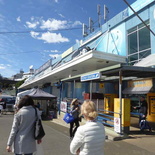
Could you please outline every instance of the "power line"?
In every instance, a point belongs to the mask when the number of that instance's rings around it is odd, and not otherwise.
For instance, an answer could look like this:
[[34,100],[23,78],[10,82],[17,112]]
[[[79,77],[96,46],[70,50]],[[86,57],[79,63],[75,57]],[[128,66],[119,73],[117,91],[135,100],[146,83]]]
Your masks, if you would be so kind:
[[151,29],[143,20],[138,14],[131,6],[126,0],[123,0],[133,12],[141,21],[151,33],[155,36],[155,34]]
[[0,55],[10,55],[14,54],[12,55],[17,54],[29,53],[40,52],[38,51],[30,51],[28,52],[21,52],[9,53],[2,53],[4,54],[0,53]]
[[[78,28],[79,27],[75,28],[68,28],[64,29],[50,30],[46,31],[48,30],[38,30],[34,31],[33,32],[40,32],[38,33],[42,32],[40,33],[49,32],[55,31],[53,32],[58,31],[64,31],[73,30],[82,29],[82,27]],[[13,31],[15,32],[11,31],[5,32],[0,32],[0,34],[15,34],[28,33],[29,33],[33,30],[29,31]]]

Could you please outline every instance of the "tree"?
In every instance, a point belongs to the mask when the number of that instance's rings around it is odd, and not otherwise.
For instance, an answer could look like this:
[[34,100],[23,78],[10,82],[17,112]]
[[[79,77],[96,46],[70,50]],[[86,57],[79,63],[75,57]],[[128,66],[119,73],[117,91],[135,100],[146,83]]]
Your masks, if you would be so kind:
[[18,82],[15,84],[15,88],[17,88],[21,86],[24,82],[26,79],[25,79],[23,80],[22,80]]

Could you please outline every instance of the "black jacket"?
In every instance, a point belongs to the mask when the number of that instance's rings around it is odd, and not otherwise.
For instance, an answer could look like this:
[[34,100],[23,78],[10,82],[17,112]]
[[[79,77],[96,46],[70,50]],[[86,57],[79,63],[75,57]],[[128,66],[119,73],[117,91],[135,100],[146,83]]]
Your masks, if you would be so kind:
[[140,102],[141,106],[137,108],[139,109],[139,113],[141,113],[146,116],[147,114],[147,109],[148,109],[146,100]]

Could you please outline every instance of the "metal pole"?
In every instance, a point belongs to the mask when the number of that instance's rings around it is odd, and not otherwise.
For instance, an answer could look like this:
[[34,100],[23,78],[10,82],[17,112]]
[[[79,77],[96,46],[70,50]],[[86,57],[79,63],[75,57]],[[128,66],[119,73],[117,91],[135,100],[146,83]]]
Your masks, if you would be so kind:
[[119,92],[120,106],[120,132],[122,135],[122,72],[120,69],[119,74]]
[[63,86],[63,82],[61,82],[60,89],[60,94],[59,107],[59,116],[60,114],[60,107],[61,103],[63,96],[62,98]]
[[92,81],[90,81],[90,100],[92,100]]
[[74,79],[74,87],[73,94],[73,98],[75,98],[75,85],[76,83]]
[[97,99],[97,113],[99,110],[99,99]]

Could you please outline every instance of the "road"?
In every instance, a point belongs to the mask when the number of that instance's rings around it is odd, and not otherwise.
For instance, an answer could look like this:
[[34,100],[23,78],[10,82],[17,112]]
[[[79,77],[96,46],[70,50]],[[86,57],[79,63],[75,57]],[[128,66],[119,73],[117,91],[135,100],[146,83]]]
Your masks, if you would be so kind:
[[[45,138],[43,140],[42,144],[44,151],[44,155],[71,155],[69,149],[70,141],[68,133],[68,128],[52,122],[53,121],[43,121],[43,123],[46,134]],[[115,141],[111,141],[107,140],[104,147],[105,149],[105,155],[155,155],[155,153],[152,152],[147,149],[147,146],[145,149],[145,145],[144,141],[141,146],[140,143],[139,145],[140,141],[138,142],[134,139],[130,138],[132,139],[127,140]],[[14,153],[7,153],[5,149],[9,133],[10,133],[11,125],[12,127],[13,115],[11,114],[5,114],[7,115],[0,116],[0,155],[8,155],[8,154],[12,155]],[[137,143],[135,142],[139,143],[137,145],[133,145]],[[144,140],[146,139],[141,139]],[[155,143],[155,138],[154,141]]]

